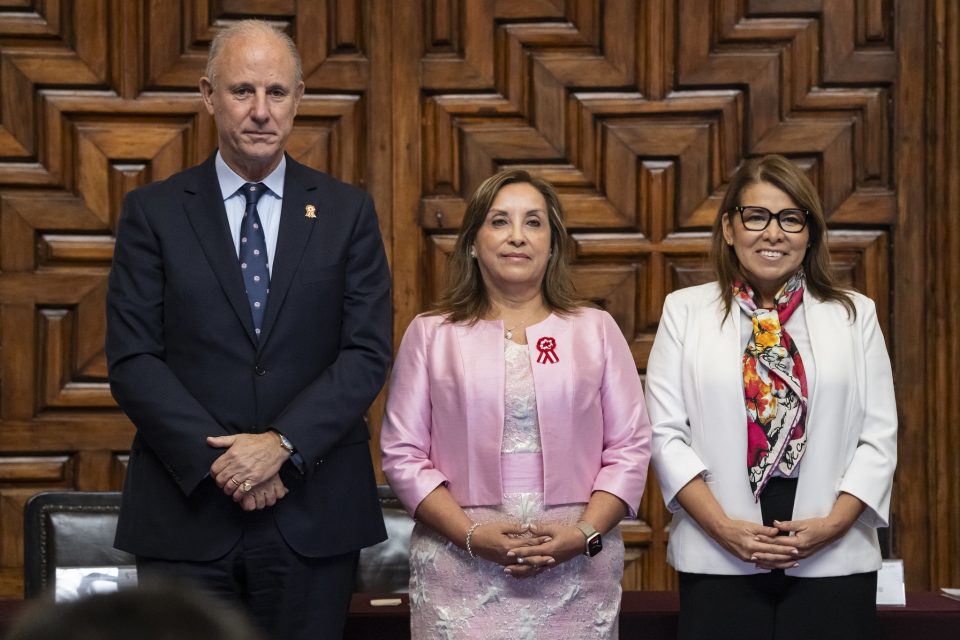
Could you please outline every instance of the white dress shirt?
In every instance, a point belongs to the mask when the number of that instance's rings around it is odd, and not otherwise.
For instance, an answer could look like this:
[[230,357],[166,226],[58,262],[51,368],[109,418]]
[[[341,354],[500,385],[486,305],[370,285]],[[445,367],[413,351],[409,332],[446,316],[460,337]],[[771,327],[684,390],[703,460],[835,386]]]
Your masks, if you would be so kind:
[[[261,181],[269,190],[258,200],[257,209],[265,236],[268,269],[272,277],[273,260],[277,243],[281,213],[286,161],[284,155],[277,167]],[[236,173],[227,165],[218,150],[215,161],[215,165],[232,239],[239,260],[239,237],[242,221],[246,208],[246,198],[239,190],[247,181]]]

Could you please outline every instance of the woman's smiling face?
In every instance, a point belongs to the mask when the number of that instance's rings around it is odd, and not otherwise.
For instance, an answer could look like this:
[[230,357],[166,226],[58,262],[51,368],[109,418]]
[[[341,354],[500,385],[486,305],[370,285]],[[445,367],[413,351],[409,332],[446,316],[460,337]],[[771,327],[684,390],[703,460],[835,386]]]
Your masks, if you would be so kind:
[[[744,227],[740,213],[735,210],[723,214],[722,222],[724,239],[734,249],[742,270],[759,297],[758,304],[768,308],[773,306],[773,298],[780,287],[801,267],[809,242],[809,227],[805,226],[801,231],[794,233],[785,232],[777,220],[771,219],[763,231],[752,231]],[[739,204],[744,207],[754,206],[763,207],[774,213],[791,208],[799,208],[789,195],[774,185],[764,182],[757,182],[742,190]]]

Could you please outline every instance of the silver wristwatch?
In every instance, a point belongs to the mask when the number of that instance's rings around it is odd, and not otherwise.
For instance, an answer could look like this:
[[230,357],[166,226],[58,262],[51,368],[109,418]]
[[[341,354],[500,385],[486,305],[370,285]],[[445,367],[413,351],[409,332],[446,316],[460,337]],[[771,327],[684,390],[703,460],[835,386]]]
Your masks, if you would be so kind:
[[280,446],[290,453],[290,455],[295,454],[296,450],[290,441],[283,434],[278,431],[274,431],[277,435],[280,442]]
[[584,521],[580,521],[575,525],[586,537],[584,556],[592,557],[598,554],[602,549],[602,538],[600,533],[591,525]]

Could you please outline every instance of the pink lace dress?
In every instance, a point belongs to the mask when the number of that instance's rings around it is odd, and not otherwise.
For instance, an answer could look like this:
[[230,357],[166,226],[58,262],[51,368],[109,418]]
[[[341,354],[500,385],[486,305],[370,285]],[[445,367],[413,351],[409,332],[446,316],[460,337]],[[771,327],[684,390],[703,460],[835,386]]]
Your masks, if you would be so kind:
[[[504,575],[502,566],[482,559],[475,559],[419,522],[412,533],[410,556],[410,597],[412,638],[449,640],[466,638],[511,640],[617,638],[624,547],[617,528],[604,536],[604,550],[592,559],[582,555],[525,580]],[[586,505],[580,504],[544,506],[542,457],[533,377],[528,347],[505,340],[506,377],[505,420],[501,453],[504,494],[500,506],[465,506],[465,510],[475,522],[506,521],[518,523],[577,523]]]

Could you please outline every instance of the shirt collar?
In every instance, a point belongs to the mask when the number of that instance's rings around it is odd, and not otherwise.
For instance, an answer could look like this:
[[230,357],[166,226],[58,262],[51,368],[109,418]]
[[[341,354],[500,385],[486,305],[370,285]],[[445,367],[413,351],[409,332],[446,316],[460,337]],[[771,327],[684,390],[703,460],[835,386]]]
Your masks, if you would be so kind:
[[[230,168],[223,159],[218,149],[215,159],[215,167],[223,199],[225,200],[233,196],[247,181]],[[261,182],[279,198],[283,198],[283,191],[286,162],[286,157],[284,153],[278,166],[267,176]]]

